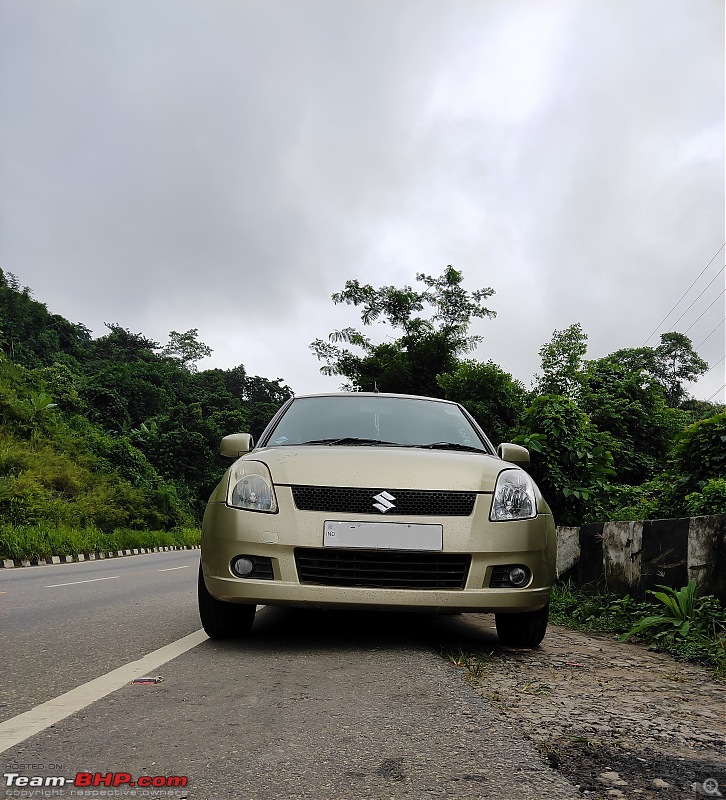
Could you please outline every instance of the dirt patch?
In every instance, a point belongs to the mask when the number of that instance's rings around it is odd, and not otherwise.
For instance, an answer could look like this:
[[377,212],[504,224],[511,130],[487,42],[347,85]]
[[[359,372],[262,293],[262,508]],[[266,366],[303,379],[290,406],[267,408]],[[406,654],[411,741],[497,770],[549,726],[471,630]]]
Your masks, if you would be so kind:
[[551,625],[543,645],[535,651],[494,646],[472,652],[470,647],[447,652],[462,675],[487,699],[500,705],[538,745],[545,758],[590,797],[676,798],[726,795],[726,686],[704,668],[676,661],[667,654],[653,652],[638,644],[617,642],[613,636],[581,633]]
[[646,798],[659,798],[663,800],[680,800],[685,797],[719,796],[719,785],[726,790],[726,769],[723,764],[706,760],[667,756],[646,747],[632,750],[590,742],[561,740],[548,744],[544,753],[550,765],[561,772],[585,794],[595,797]]

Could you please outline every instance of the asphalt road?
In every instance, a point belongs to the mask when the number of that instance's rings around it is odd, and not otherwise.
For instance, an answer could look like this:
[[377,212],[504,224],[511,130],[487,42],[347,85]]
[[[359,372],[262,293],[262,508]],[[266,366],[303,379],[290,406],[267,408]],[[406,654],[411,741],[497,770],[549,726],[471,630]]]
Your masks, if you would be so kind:
[[[149,685],[127,684],[0,754],[1,771],[28,777],[73,776],[77,773],[126,773],[131,781],[142,775],[186,777],[188,787],[141,789],[125,784],[84,789],[8,786],[6,776],[0,782],[0,797],[101,797],[248,798],[253,800],[387,798],[578,798],[578,791],[541,761],[532,742],[499,710],[474,693],[437,652],[494,639],[491,617],[312,611],[266,608],[259,610],[251,638],[242,642],[218,643],[205,640],[154,671],[163,681]],[[8,724],[25,711],[198,630],[195,593],[198,552],[191,551],[0,572],[0,712]]]
[[200,627],[196,606],[196,586],[199,551],[175,551],[81,563],[0,570],[0,722],[192,632]]

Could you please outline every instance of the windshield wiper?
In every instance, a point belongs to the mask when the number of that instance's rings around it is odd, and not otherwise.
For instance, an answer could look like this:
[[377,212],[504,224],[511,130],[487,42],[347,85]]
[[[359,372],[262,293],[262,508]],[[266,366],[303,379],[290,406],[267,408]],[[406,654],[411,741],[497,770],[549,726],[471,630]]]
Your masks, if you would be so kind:
[[442,441],[423,445],[417,445],[418,448],[425,449],[457,450],[481,453],[486,455],[486,451],[481,448],[455,443]]
[[321,444],[330,446],[335,445],[372,445],[401,446],[394,442],[366,438],[348,437],[332,438],[306,441],[301,443],[303,445],[310,445]]

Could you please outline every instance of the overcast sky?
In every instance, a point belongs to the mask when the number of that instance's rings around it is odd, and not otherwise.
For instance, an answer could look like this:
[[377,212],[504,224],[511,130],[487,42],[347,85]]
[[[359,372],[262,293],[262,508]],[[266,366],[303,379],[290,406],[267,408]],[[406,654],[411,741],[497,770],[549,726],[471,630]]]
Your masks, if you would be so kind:
[[[724,3],[720,0],[84,0],[0,0],[0,268],[16,274],[49,309],[102,335],[111,321],[165,344],[169,331],[194,329],[215,352],[200,367],[245,365],[248,373],[283,379],[298,393],[336,389],[342,380],[323,377],[307,344],[337,328],[361,323],[354,307],[334,307],[329,297],[351,277],[377,285],[414,283],[416,271],[439,275],[448,263],[463,272],[467,289],[491,286],[496,320],[476,320],[471,331],[484,337],[475,357],[493,360],[528,386],[539,367],[538,350],[557,331],[579,321],[589,336],[589,358],[658,341],[658,331],[686,331],[713,370],[690,390],[696,397],[724,400],[724,271],[724,92]],[[376,324],[370,334],[378,341],[391,332]]]

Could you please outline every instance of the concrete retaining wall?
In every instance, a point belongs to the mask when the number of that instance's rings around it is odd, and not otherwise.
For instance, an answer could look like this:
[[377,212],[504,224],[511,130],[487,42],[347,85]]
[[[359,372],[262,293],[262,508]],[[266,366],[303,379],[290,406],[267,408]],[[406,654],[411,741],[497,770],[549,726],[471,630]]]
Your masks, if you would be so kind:
[[578,585],[593,583],[616,592],[643,596],[646,590],[655,588],[659,584],[679,588],[695,577],[702,594],[714,594],[726,603],[726,514],[679,519],[615,522],[571,528],[557,528],[558,544],[557,572],[561,579],[571,578]]

